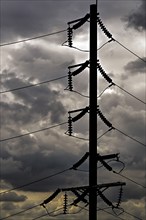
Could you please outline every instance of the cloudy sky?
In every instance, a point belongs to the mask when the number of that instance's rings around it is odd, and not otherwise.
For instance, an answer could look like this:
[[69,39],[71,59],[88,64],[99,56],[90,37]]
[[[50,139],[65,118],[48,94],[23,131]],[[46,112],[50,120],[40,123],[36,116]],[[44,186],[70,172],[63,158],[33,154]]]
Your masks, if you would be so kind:
[[[86,140],[69,137],[65,133],[68,129],[68,125],[63,123],[68,121],[68,111],[85,107],[89,105],[89,98],[80,95],[88,96],[89,67],[73,78],[73,92],[64,89],[68,87],[68,66],[84,62],[89,59],[89,53],[61,45],[67,40],[67,31],[46,37],[15,44],[3,45],[8,43],[65,30],[68,28],[67,22],[83,17],[90,12],[90,4],[95,4],[96,0],[1,0],[1,108],[0,112],[1,122],[0,170],[1,176],[1,205],[1,219],[35,206],[37,207],[18,215],[7,218],[13,220],[32,220],[46,214],[46,210],[38,205],[42,202],[58,188],[88,185],[88,172],[83,172],[88,170],[88,158],[79,169],[84,171],[67,170],[75,163],[88,151],[89,144],[88,139],[88,114],[73,124],[73,135]],[[123,194],[121,207],[126,211],[120,215],[121,219],[145,219],[146,215],[145,209],[146,163],[146,69],[145,61],[146,57],[146,0],[98,0],[98,11],[103,22],[116,41],[108,43],[108,39],[98,26],[98,48],[102,47],[98,52],[98,58],[103,68],[112,79],[115,84],[104,91],[109,85],[98,71],[98,95],[102,94],[98,99],[98,103],[103,114],[112,124],[116,129],[109,131],[99,139],[97,148],[99,153],[103,155],[119,153],[120,159],[125,165],[125,169],[119,174],[107,171],[98,161],[98,184],[122,181],[127,184],[123,188]],[[57,216],[50,219],[88,219],[88,206],[80,211],[79,207],[69,207],[67,212],[71,215],[59,215],[64,210],[55,211],[64,205],[64,194],[60,193],[47,207],[48,211]],[[89,50],[89,21],[73,33],[73,46],[85,50]],[[111,220],[119,218],[110,208],[106,210],[97,212],[99,220]],[[119,186],[104,192],[107,197],[114,204],[118,202]],[[108,127],[98,117],[98,137],[107,131]],[[108,161],[110,166],[118,173],[124,166],[116,161]],[[65,170],[65,172],[33,184],[27,184]],[[104,208],[109,207],[98,197],[98,208]],[[59,124],[63,125],[34,133],[30,133]],[[69,203],[76,198],[73,194],[69,193]],[[26,87],[42,82],[46,82],[32,87]],[[84,207],[85,203],[79,203],[80,207]],[[14,91],[8,91],[16,88],[22,88]],[[27,186],[15,189],[26,184]],[[41,219],[49,219],[48,216]],[[58,80],[47,82],[52,79]]]

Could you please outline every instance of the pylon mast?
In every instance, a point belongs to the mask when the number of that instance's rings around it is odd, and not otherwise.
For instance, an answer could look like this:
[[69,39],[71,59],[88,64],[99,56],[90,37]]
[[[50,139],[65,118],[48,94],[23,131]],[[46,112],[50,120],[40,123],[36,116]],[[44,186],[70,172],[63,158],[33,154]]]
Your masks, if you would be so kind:
[[89,190],[89,220],[96,220],[97,218],[97,193],[96,188],[92,187],[97,185],[97,161],[96,157],[97,153],[97,6],[98,5],[94,4],[90,6],[90,69],[89,90],[89,97],[90,95],[89,104],[90,111],[89,118]]

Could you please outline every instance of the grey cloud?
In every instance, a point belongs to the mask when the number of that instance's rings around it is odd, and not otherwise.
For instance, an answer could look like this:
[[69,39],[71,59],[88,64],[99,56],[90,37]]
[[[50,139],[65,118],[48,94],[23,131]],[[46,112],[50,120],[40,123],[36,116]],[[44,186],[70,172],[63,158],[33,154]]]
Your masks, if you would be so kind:
[[[131,73],[131,75],[141,73],[145,73],[146,71],[146,64],[140,60],[138,58],[137,60],[129,62],[124,68],[125,70]],[[144,60],[146,60],[146,57],[143,57]]]
[[[1,22],[2,30],[2,41],[7,41],[10,37],[14,39],[17,37],[30,37],[50,32],[60,29],[65,29],[67,26],[68,19],[75,19],[84,9],[86,14],[89,6],[90,1],[75,1],[75,6],[73,1],[26,1],[22,0],[18,2],[14,0],[12,1],[3,1],[1,5],[2,7],[2,18]],[[24,10],[20,10],[21,7]],[[53,16],[53,21],[52,19]]]
[[[81,141],[70,137],[64,137],[63,134],[67,128],[67,124],[65,126],[17,139],[2,143],[1,157],[2,173],[2,178],[8,186],[3,184],[3,189],[14,187],[45,177],[65,169],[69,167],[79,160],[88,149],[88,142]],[[3,112],[2,116],[3,134],[8,137],[27,131],[35,130],[40,128],[47,127],[52,123],[67,120],[65,106],[69,106],[70,111],[74,105],[76,108],[81,107],[85,104],[81,97],[71,98],[77,94],[67,93],[66,98],[60,88],[67,87],[67,80],[61,80],[30,89],[22,90],[12,93],[13,100],[8,104],[9,93],[4,95],[2,101],[2,108]],[[50,38],[41,39],[40,43],[27,43],[14,47],[5,47],[3,52],[6,58],[6,66],[2,76],[3,89],[9,89],[29,85],[36,82],[43,81],[67,74],[67,66],[74,64],[75,51],[62,47],[59,49],[58,44],[66,39],[66,33],[59,35],[54,35]],[[89,9],[89,5],[92,1],[63,1],[40,1],[36,4],[24,1],[19,3],[16,1],[9,4],[4,2],[6,11],[2,25],[3,32],[2,36],[4,41],[33,36],[66,28],[66,21],[75,19],[84,15]],[[99,102],[102,111],[109,121],[126,133],[142,141],[144,140],[144,106],[134,101],[116,88],[111,87],[114,91],[108,93],[104,93]],[[137,143],[114,130],[102,137],[98,142],[99,151],[103,154],[114,153],[120,153],[120,159],[126,164],[124,174],[140,183],[144,182],[143,178],[145,170],[145,149]],[[83,185],[88,184],[88,173],[75,171],[70,171],[50,179],[33,184],[21,189],[25,191],[36,192],[49,192],[54,190],[59,187]],[[136,7],[135,1],[128,1],[124,5],[122,0],[113,1],[99,1],[99,7],[103,20],[112,29],[118,34],[119,29],[123,30],[119,23],[120,17],[131,9]],[[124,82],[130,90],[140,97],[143,91],[143,88],[136,87],[136,71],[143,72],[145,68],[136,60],[126,65],[125,69],[129,74],[128,81],[119,81],[120,85]],[[128,183],[125,189],[124,201],[140,199],[143,197],[141,190]],[[107,171],[102,167],[100,176],[98,171],[98,182],[119,180],[129,182],[119,176],[116,177]],[[88,129],[86,117],[74,125],[74,131],[79,135],[84,136]],[[75,89],[87,95],[85,74],[83,78],[76,77],[74,80]],[[102,134],[107,128],[99,118],[98,121],[98,135]],[[114,162],[110,163],[117,172],[121,167],[119,163]],[[112,199],[116,202],[117,191],[111,195]],[[102,214],[101,219],[112,219],[113,217],[106,216]],[[83,166],[83,169],[88,170],[88,160]],[[11,211],[13,208],[8,201],[7,203]],[[100,89],[106,85],[100,82]],[[132,70],[135,78],[131,80]],[[109,74],[112,78],[118,75]],[[137,74],[140,80],[143,75]],[[23,219],[28,219],[26,214]],[[23,8],[23,12],[21,14],[21,8]],[[77,62],[79,57],[77,53]],[[1,206],[4,209],[8,208]],[[133,189],[137,190],[135,193]]]
[[38,44],[39,45],[32,45],[26,44],[22,46],[22,47],[15,50],[12,49],[8,50],[8,55],[7,53],[7,49],[4,53],[4,55],[9,57],[10,55],[13,59],[8,59],[9,61],[9,68],[7,68],[3,69],[2,75],[3,79],[6,75],[8,80],[10,76],[11,78],[10,73],[15,73],[15,74],[19,80],[19,78],[24,78],[28,80],[34,81],[35,79],[40,81],[44,81],[49,79],[53,79],[61,76],[66,74],[67,76],[67,67],[72,64],[74,63],[74,59],[73,54],[70,53],[70,50],[64,51],[64,47],[60,47],[56,44],[52,44],[54,45],[48,43],[50,46]]
[[2,207],[1,205],[2,210],[4,210],[8,212],[9,211],[16,209],[16,205],[15,205],[11,202],[6,202],[2,203]]
[[[56,149],[55,144],[51,148],[51,144],[48,144],[48,151],[50,148],[51,152],[51,153],[45,155],[42,148],[42,154],[40,151],[34,152],[31,156],[31,160],[29,156],[28,158],[29,153],[21,155],[20,154],[16,155],[13,154],[13,159],[9,159],[11,158],[1,160],[1,167],[2,171],[1,174],[1,178],[8,182],[9,183],[11,183],[13,187],[21,185],[25,185],[24,184],[32,181],[37,180],[55,173],[56,173],[58,169],[59,171],[70,167],[79,159],[79,156],[76,156],[72,154],[68,153],[63,150],[61,151]],[[61,188],[62,187],[67,186],[67,184],[72,185],[77,185],[77,178],[79,183],[85,183],[86,178],[87,177],[83,175],[85,174],[77,173],[70,171],[70,172],[57,176],[53,178],[48,178],[48,180],[39,182],[36,184],[31,185],[24,188],[23,190],[38,191],[42,192],[50,190],[56,188],[54,187],[58,188],[58,182]]]
[[[53,123],[59,121],[61,117],[66,113],[65,109],[63,105],[59,99],[59,92],[55,91],[52,90],[45,85],[44,85],[40,87],[34,87],[30,89],[26,89],[17,91],[14,93],[14,98],[18,103],[14,103],[10,104],[3,102],[2,103],[2,112],[5,112],[5,116],[2,120],[2,124],[6,117],[8,120],[8,116],[10,121],[15,119],[16,123],[21,124],[33,122],[37,119],[42,119],[40,118],[48,115],[51,114],[51,119]],[[20,87],[17,85],[23,86],[30,85],[29,80],[27,83],[21,79],[17,78],[13,78],[11,79],[10,79],[5,82],[5,86],[7,86],[7,88],[14,88]],[[16,112],[20,112],[17,115]]]
[[127,23],[127,27],[130,27],[128,28],[132,27],[137,30],[140,31],[146,30],[146,1],[144,0],[142,0],[141,3],[141,4],[137,9],[137,10],[129,15],[124,19]]
[[6,194],[2,194],[1,197],[1,201],[12,202],[22,202],[26,201],[27,197],[23,195],[18,195],[14,192],[10,192]]

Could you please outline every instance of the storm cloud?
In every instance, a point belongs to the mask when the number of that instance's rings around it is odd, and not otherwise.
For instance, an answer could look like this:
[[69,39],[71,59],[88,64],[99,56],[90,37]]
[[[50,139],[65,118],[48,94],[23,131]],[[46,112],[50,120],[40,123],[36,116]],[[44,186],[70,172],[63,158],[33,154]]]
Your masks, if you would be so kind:
[[[125,67],[124,67],[126,71],[131,72],[131,74],[136,74],[141,73],[145,74],[146,70],[146,64],[142,61],[138,59],[137,60],[129,62]],[[143,59],[144,60],[146,60],[145,56]]]
[[[61,44],[67,40],[67,32],[7,46],[1,48],[2,57],[1,62],[1,140],[1,153],[0,158],[1,182],[1,216],[4,217],[15,212],[23,210],[40,203],[50,195],[58,188],[88,185],[89,170],[89,162],[88,158],[77,171],[69,169],[89,150],[89,128],[88,124],[89,116],[88,112],[81,120],[73,123],[73,137],[67,135],[68,127],[68,111],[83,108],[89,105],[89,69],[74,77],[72,82],[74,91],[68,91],[68,66],[84,62],[89,59],[89,53],[80,51],[74,48],[69,48]],[[98,183],[119,182],[125,182],[127,186],[124,186],[121,207],[142,219],[145,219],[144,203],[145,189],[141,186],[145,186],[145,142],[146,113],[145,108],[145,63],[133,54],[121,47],[114,41],[104,45],[108,40],[98,26],[98,47],[103,46],[98,52],[101,64],[112,79],[119,87],[114,84],[110,86],[98,71],[98,102],[100,110],[115,128],[110,130],[99,116],[97,126],[99,138],[97,148],[101,155],[118,153],[120,161],[107,161],[116,173],[110,172],[98,160]],[[50,1],[31,0],[11,1],[2,1],[1,26],[1,43],[10,42],[63,30],[68,28],[67,22],[85,16],[90,10],[90,5],[96,1],[79,0],[75,1],[70,0]],[[103,22],[113,35],[117,39],[137,54],[145,60],[144,49],[145,41],[144,37],[145,23],[145,1],[135,1],[111,0],[109,1],[98,1],[99,5],[98,9]],[[73,33],[73,45],[78,48],[89,49],[89,22]],[[24,220],[30,220],[46,213],[42,206],[20,216]],[[46,207],[51,211],[63,206],[63,195],[60,195]],[[104,193],[115,205],[118,198],[119,188],[109,189]],[[102,220],[114,218],[100,210],[97,217]],[[88,212],[84,210],[76,215],[77,219],[88,219]],[[98,197],[98,204],[102,209],[106,204]],[[71,207],[72,214],[79,211],[77,207]],[[129,216],[123,213],[120,218],[129,219]],[[140,99],[129,96],[129,92]],[[60,170],[65,172],[57,174]],[[124,176],[134,181],[127,180]],[[124,29],[126,23],[128,28]],[[72,117],[77,114],[73,112]],[[21,186],[16,190],[12,189]],[[54,125],[59,125],[50,129]],[[63,217],[68,219],[68,215]],[[26,187],[22,186],[28,183]],[[123,132],[119,132],[116,128]],[[122,172],[118,173],[123,168]]]
[[131,27],[139,31],[143,31],[146,30],[146,2],[145,0],[141,0],[141,4],[140,5],[135,12],[129,13],[131,14],[126,17],[128,18],[125,18],[125,21],[127,21],[127,26],[130,28]]

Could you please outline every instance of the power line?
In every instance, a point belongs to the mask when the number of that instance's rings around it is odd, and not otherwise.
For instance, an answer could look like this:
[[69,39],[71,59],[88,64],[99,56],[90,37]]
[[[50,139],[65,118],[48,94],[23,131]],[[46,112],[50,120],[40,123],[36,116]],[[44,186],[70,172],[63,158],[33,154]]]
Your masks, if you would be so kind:
[[55,173],[45,177],[38,179],[33,181],[20,186],[15,187],[5,191],[1,192],[0,195],[11,192],[12,191],[23,188],[30,185],[43,181],[47,179],[49,179],[63,173],[66,173],[64,172],[71,170],[69,169],[65,169],[65,170]]
[[25,39],[12,42],[4,43],[0,45],[0,47],[7,46],[9,45],[21,43],[33,40],[37,39],[42,38],[53,35],[65,32],[68,30],[66,29],[64,30],[62,30],[50,33],[42,35],[40,35],[38,36]]
[[[27,132],[27,133],[15,136],[3,139],[0,140],[0,142],[3,142],[18,138],[19,138],[32,134],[47,130],[63,125],[68,123],[69,122],[65,122],[55,125],[45,128],[29,132]],[[138,143],[144,146],[145,148],[146,146],[146,144],[145,144],[134,138],[130,136],[118,129],[114,127],[112,128],[111,128],[99,137],[98,136],[98,140],[100,138],[108,132],[113,129],[117,130],[119,132],[125,136],[126,136]],[[88,140],[80,137],[79,138],[75,136],[72,136],[79,139]]]
[[[109,212],[104,209],[102,209],[100,210],[114,216],[114,217],[124,220],[126,220],[122,218],[118,215],[115,215]],[[123,209],[123,213],[125,213],[139,220],[143,220],[137,216],[134,215],[128,212]],[[100,209],[99,206],[98,208]],[[121,212],[121,214],[122,214],[122,213]]]
[[42,215],[32,219],[33,220],[35,220],[48,216],[48,214],[43,214],[45,215]]
[[[9,93],[7,92],[12,92],[28,88],[34,87],[39,85],[44,84],[55,81],[68,77],[65,75],[63,76],[52,79],[44,81],[34,84],[28,85],[21,87],[16,88],[3,91],[0,91],[0,94]],[[124,89],[118,85],[114,83],[111,85],[115,85],[116,86],[131,96],[144,104],[146,104],[145,102],[131,93]],[[73,90],[70,92],[74,92],[86,98],[89,98],[89,96],[81,94],[80,92]],[[112,86],[110,85],[108,86],[101,92],[97,98],[98,98],[110,87]],[[65,90],[67,90],[66,88]]]
[[67,75],[56,78],[44,81],[34,84],[28,85],[21,87],[16,88],[3,91],[0,91],[1,94],[10,92],[17,91],[23,89],[29,88],[44,84],[58,80],[68,77],[66,76]]
[[146,104],[146,102],[143,101],[131,93],[119,86],[120,85],[114,84],[116,86],[131,96],[144,104]]
[[141,188],[146,188],[146,186],[144,186],[141,184],[133,180],[128,177],[127,177],[122,174],[115,171],[112,172],[114,173],[121,176],[122,177],[123,177],[128,180],[136,184],[137,185],[143,187]]
[[113,128],[125,136],[129,137],[129,138],[138,143],[145,147],[146,147],[146,144],[143,143],[136,139],[132,137],[120,130],[116,128]]
[[85,98],[89,98],[89,96],[83,94],[75,90],[64,89],[69,91],[72,92],[73,92]]
[[59,208],[58,209],[48,213],[48,212],[47,210],[47,214],[42,215],[32,219],[33,220],[39,219],[43,217],[45,217],[49,215],[54,213],[55,212],[63,209],[63,207]]
[[[0,193],[1,194],[7,193],[12,191],[18,189],[25,187],[38,182],[48,179],[63,173],[71,169],[66,169],[62,171],[61,171],[46,177],[39,179],[23,185],[21,186],[16,187]],[[134,181],[128,178],[129,180],[137,184],[138,185],[139,185],[145,188],[145,187]],[[102,135],[97,139],[99,139],[100,138],[110,130],[112,129],[110,129],[107,131]],[[114,173],[118,174],[126,178],[124,175],[117,173],[114,171]]]
[[[112,171],[112,172],[118,175],[119,175],[124,178],[132,182],[141,187],[145,189],[146,187],[146,186],[143,185],[135,181],[124,175],[119,172],[117,172],[113,170]],[[85,172],[90,172],[88,170],[76,169],[74,170],[76,171]],[[104,165],[101,166],[97,168],[100,168]]]
[[[70,47],[70,46],[63,44],[65,43],[68,41],[64,41],[66,42],[62,43],[62,46],[67,46],[67,47],[75,49],[82,52],[86,52],[88,53],[91,51],[87,50],[86,50],[73,46]],[[101,45],[97,50],[98,51],[101,49],[107,44],[113,41],[111,40],[110,40],[106,42]]]
[[[12,42],[4,43],[0,45],[0,47],[11,45],[25,42],[41,38],[57,34],[62,33],[67,31],[67,29],[59,31],[58,31],[42,35],[40,35],[38,36],[25,39]],[[113,40],[119,44],[121,46],[127,50],[138,58],[142,61],[146,63],[146,61],[138,55],[128,48],[121,43],[117,40],[113,38],[114,39],[111,39],[110,41],[111,43],[111,40]],[[83,52],[88,52],[90,51],[84,50],[83,50],[79,48],[74,47],[74,48],[79,50]],[[108,41],[99,48],[98,47],[98,51],[100,49],[108,43],[109,43],[109,41]]]
[[0,219],[1,220],[7,219],[11,217],[13,217],[28,211],[41,205],[39,204],[37,205],[36,205],[21,211],[16,213],[12,214]]
[[7,138],[3,139],[0,140],[0,142],[3,142],[18,138],[19,138],[32,134],[47,130],[60,126],[68,123],[69,122],[65,122],[55,125],[45,128],[33,131],[29,132],[19,135]]
[[[65,213],[61,213],[56,215],[50,215],[53,214],[55,212],[56,212],[63,209],[65,207],[60,207],[62,208],[58,208],[58,209],[51,212],[48,212],[48,210],[46,210],[47,212],[47,214],[42,215],[32,219],[32,220],[36,220],[47,216],[49,215],[51,217],[60,216],[58,215],[62,215]],[[64,215],[73,215],[79,213],[83,210],[87,210],[88,211],[87,209],[78,205],[75,206],[80,208],[80,210],[74,213],[67,213]],[[66,206],[70,206],[72,205],[68,205]]]
[[116,218],[123,220],[126,220],[124,219],[119,216],[107,211],[104,209],[98,207],[98,209],[101,209],[98,211],[102,211],[115,217]]
[[128,212],[124,210],[125,213],[139,220],[143,220],[142,219]]
[[146,60],[145,60],[131,50],[118,41],[119,40],[114,39],[113,40],[119,44],[121,46],[134,55],[139,59],[144,62],[146,63]]
[[[79,136],[72,135],[68,135],[65,131],[65,134],[73,138],[79,139],[80,140],[89,141],[89,138],[77,137]],[[112,130],[112,128],[109,129],[102,134],[98,137],[97,136],[97,140],[98,140],[108,133],[108,132]]]
[[105,88],[98,96],[97,98],[100,98],[106,90],[110,88],[113,84],[111,84]]

